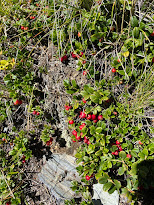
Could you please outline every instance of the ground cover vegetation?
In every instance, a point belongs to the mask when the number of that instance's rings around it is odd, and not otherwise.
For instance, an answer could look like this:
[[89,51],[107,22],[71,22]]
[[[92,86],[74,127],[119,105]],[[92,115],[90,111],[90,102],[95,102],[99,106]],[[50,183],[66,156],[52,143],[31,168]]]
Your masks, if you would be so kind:
[[[0,204],[26,204],[24,189],[27,185],[24,173],[32,155],[31,143],[34,137],[46,147],[52,146],[55,132],[54,125],[54,114],[48,113],[44,105],[44,99],[48,96],[43,91],[43,80],[39,73],[48,74],[48,67],[34,66],[39,62],[35,54],[39,54],[41,46],[48,47],[51,42],[57,49],[53,56],[59,60],[60,64],[67,66],[72,60],[76,65],[76,71],[83,75],[83,86],[80,86],[76,79],[71,80],[66,78],[63,83],[64,92],[69,96],[68,101],[62,109],[68,123],[68,129],[73,143],[78,143],[79,147],[76,154],[78,172],[81,177],[81,182],[73,181],[72,189],[83,196],[79,201],[75,199],[65,201],[65,204],[92,204],[92,185],[98,182],[104,185],[103,189],[111,194],[117,189],[120,195],[126,195],[129,204],[138,204],[138,200],[143,204],[152,204],[152,191],[154,187],[153,173],[154,169],[153,162],[154,145],[152,136],[153,132],[153,122],[154,60],[154,24],[153,5],[151,1],[108,0],[96,1],[62,1],[46,0],[38,1],[32,0],[26,1],[6,0],[0,2],[0,82],[0,162]],[[34,126],[32,130],[28,129],[31,120]],[[84,84],[84,78],[89,82]],[[40,132],[35,134],[39,128]]]

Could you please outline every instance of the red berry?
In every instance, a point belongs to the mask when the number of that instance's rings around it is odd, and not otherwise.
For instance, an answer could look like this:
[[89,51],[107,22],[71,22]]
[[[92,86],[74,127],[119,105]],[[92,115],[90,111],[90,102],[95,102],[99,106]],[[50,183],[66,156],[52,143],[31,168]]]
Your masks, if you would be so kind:
[[115,152],[112,152],[112,155],[115,155]]
[[78,37],[81,37],[81,32],[78,32]]
[[120,151],[122,151],[123,150],[121,146],[119,146],[118,149]]
[[92,114],[92,120],[95,120],[96,119],[96,115]]
[[127,158],[131,159],[130,158],[132,157],[131,154],[127,154]]
[[31,19],[32,19],[32,16],[28,17]]
[[154,31],[149,35],[154,36]]
[[36,3],[36,6],[39,7],[39,5],[40,4]]
[[7,140],[4,138],[2,138],[2,141],[5,142]]
[[92,121],[95,123],[97,123],[98,120],[96,119]]
[[119,145],[120,145],[120,143],[117,139],[116,144]]
[[72,135],[77,136],[77,132],[78,131],[74,130],[72,131]]
[[117,112],[113,112],[114,115],[117,115]]
[[87,71],[83,71],[83,75],[87,76],[85,75],[87,75]]
[[20,106],[22,104],[22,100],[19,100],[18,104],[19,103]]
[[35,16],[32,16],[32,19],[35,19]]
[[61,62],[63,62],[69,59],[68,58],[65,54],[62,58],[61,56]]
[[80,113],[79,117],[82,118],[86,118],[86,114],[84,112],[80,112]]
[[100,114],[97,118],[98,120],[102,120],[103,118],[102,114],[101,116]]
[[70,119],[69,124],[73,124],[74,122],[75,121],[71,120]]
[[82,52],[81,51],[79,56],[82,57],[84,53]]
[[65,110],[68,111],[69,109],[69,107],[66,107]]
[[82,64],[86,64],[86,61],[84,60],[83,59]]
[[24,159],[23,158],[22,163],[25,163],[27,161]]
[[81,139],[81,137],[79,136],[75,136],[76,140],[80,141]]
[[152,63],[154,63],[154,58],[153,56]]
[[73,139],[72,140],[73,142],[77,142]]
[[89,141],[87,137],[84,137],[84,143],[88,143],[88,141]]
[[140,145],[144,145],[143,144],[140,140],[139,143]]
[[92,118],[91,114],[88,114],[86,119],[90,120]]
[[52,142],[53,140],[53,138],[51,136],[49,141]]
[[21,26],[21,30],[24,30],[24,26]]
[[35,110],[31,113],[34,115],[38,114],[37,113]]
[[78,127],[80,128],[78,129],[82,130],[83,128],[86,124],[84,123]]
[[90,142],[89,139],[87,143],[89,146]]
[[110,31],[114,31],[116,29],[113,27],[114,26],[110,27]]
[[11,202],[6,202],[6,205],[11,205]]
[[49,141],[47,141],[46,144],[48,146],[52,143]]
[[68,106],[69,109],[73,108],[71,107],[73,106]]
[[86,124],[85,123],[81,123],[83,124],[79,126],[79,128],[81,131]]
[[83,103],[86,103],[86,99],[85,101],[84,98],[82,99]]
[[120,63],[120,59],[118,59],[117,62]]
[[118,155],[118,151],[119,150],[115,151],[115,155],[117,156]]
[[113,67],[112,72],[115,73],[116,71],[115,67],[114,69]]
[[89,181],[91,177],[87,175],[86,176],[86,180],[88,180]]
[[72,52],[72,54],[71,52],[72,57],[76,59],[77,57],[77,55]]
[[39,116],[41,114],[38,112],[35,114]]
[[17,99],[14,103],[14,105],[18,105],[22,104],[22,101]]

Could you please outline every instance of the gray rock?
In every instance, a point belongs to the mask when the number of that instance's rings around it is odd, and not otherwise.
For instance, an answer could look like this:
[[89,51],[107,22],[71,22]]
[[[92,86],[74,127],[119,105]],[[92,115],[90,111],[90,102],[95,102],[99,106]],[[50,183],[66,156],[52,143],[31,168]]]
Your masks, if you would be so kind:
[[117,191],[113,191],[115,192],[113,194],[109,194],[108,192],[103,191],[103,185],[98,183],[99,184],[94,184],[93,187],[94,194],[92,200],[93,198],[93,201],[94,205],[118,205],[119,203],[119,195]]
[[77,180],[80,181],[80,178],[76,170],[75,158],[71,156],[65,154],[59,155],[61,154],[53,154],[51,159],[49,159],[43,167],[40,174],[38,176],[40,181],[46,185],[46,186],[49,190],[52,196],[56,197],[56,198],[59,204],[64,204],[64,200],[66,199],[70,199],[74,197],[75,197],[75,192],[72,191],[70,187],[71,187],[71,183],[73,180]]

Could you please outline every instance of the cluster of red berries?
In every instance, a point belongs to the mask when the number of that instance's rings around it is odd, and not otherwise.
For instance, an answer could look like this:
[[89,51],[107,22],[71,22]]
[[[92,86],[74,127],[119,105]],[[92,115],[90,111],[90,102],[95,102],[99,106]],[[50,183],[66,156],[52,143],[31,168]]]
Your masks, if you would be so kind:
[[67,111],[72,108],[72,106],[66,105],[64,106],[66,111]]
[[112,155],[116,155],[116,157],[119,153],[119,152],[123,150],[121,146],[119,141],[117,139],[116,144],[114,144],[112,145],[116,145],[118,149],[114,152],[112,152]]
[[[75,141],[78,140],[76,141],[81,141],[81,136],[84,134],[81,132],[79,137],[78,135],[77,137],[77,131],[75,130],[73,130],[72,133],[75,137],[77,139],[75,140],[73,138],[72,140],[73,142],[77,142]],[[88,144],[89,146],[90,142],[87,136],[85,136],[84,139],[84,143]],[[82,122],[82,126],[81,124],[79,128],[80,128],[80,130],[84,129],[82,128],[87,124],[83,123]]]
[[[121,144],[118,140],[115,142],[117,143],[112,145],[116,145],[118,149],[114,152],[112,152],[112,156],[113,155],[117,156],[121,150],[122,152],[123,150],[120,144]],[[127,154],[126,157],[130,159],[132,157],[131,154]]]
[[81,51],[79,55],[77,54],[73,54],[75,53],[71,52],[72,58],[76,59],[82,57],[84,53],[82,52]]
[[28,30],[28,27],[21,26],[21,30]]
[[17,99],[14,103],[14,105],[21,105],[22,104],[22,100]]
[[88,144],[89,146],[90,142],[87,136],[85,136],[84,139],[84,143]]
[[53,139],[54,138],[50,137],[50,140],[46,142],[47,147],[48,146],[52,145]]
[[[76,59],[82,57],[83,56],[83,52],[80,52],[79,56],[78,54],[74,54],[72,51],[71,54],[72,58]],[[67,61],[68,60],[68,56],[66,55],[62,56],[60,59],[62,63],[63,61],[63,63]],[[87,62],[85,60],[81,63],[85,64]]]
[[22,159],[22,160],[23,165],[26,161],[25,158],[26,158],[23,154]]
[[93,120],[94,123],[97,123],[98,120],[103,120],[103,116],[102,115],[98,115],[98,116],[93,114],[89,114],[87,115],[83,112],[81,110],[79,117],[80,118],[86,118],[88,120]]
[[28,18],[32,19],[35,19],[35,16],[31,16]]
[[40,115],[40,113],[34,110],[32,113],[34,115]]

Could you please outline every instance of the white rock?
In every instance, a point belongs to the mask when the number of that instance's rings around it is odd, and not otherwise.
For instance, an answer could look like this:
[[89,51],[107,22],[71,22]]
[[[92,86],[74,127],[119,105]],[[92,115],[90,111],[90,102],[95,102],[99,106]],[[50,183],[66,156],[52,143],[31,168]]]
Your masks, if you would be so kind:
[[103,185],[98,183],[99,184],[94,184],[93,187],[94,194],[92,200],[93,198],[93,203],[96,205],[118,205],[119,203],[119,195],[117,191],[115,191],[111,194],[110,194],[107,192],[103,191]]

